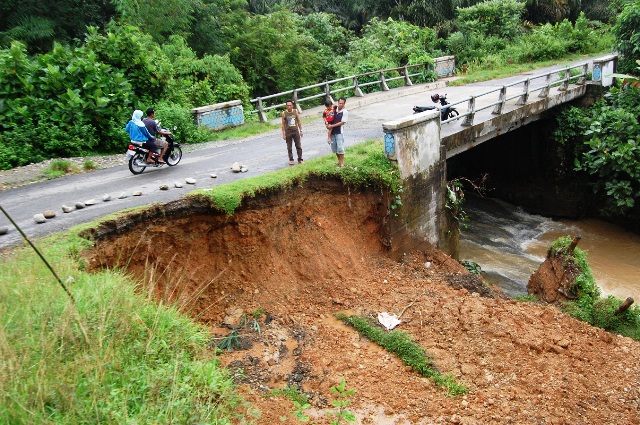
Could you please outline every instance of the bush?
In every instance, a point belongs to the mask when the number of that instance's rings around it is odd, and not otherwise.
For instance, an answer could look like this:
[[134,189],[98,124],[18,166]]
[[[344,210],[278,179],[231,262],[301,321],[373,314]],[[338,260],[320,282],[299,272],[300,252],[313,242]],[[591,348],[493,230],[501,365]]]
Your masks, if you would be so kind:
[[199,143],[211,141],[210,130],[196,125],[192,114],[190,108],[180,105],[171,104],[166,102],[161,102],[154,108],[156,119],[160,120],[162,126],[168,128],[174,133],[176,140],[180,143]]
[[636,199],[640,198],[640,125],[637,118],[640,114],[640,93],[634,86],[624,90],[612,89],[608,97],[598,102],[587,110],[578,110],[572,107],[558,116],[558,129],[553,135],[560,144],[573,144],[575,153],[574,162],[576,170],[585,172],[594,177],[590,180],[595,193],[605,200],[605,205],[601,212],[605,214],[623,216],[636,206]]
[[618,16],[616,24],[613,28],[613,32],[616,37],[616,43],[615,47],[620,54],[618,65],[619,72],[635,72],[636,60],[640,59],[640,31],[637,30],[640,28],[640,0],[632,0],[625,4],[623,11]]
[[479,34],[483,36],[496,36],[510,40],[515,38],[521,33],[520,24],[520,20],[525,10],[525,3],[514,0],[489,0],[474,5],[470,7],[457,9],[457,16],[459,23],[460,31],[465,34]]

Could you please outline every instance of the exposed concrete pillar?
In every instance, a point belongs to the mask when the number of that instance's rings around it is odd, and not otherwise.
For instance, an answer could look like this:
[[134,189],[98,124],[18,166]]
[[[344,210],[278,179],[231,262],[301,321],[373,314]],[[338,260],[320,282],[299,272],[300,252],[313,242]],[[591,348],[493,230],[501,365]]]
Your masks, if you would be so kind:
[[398,259],[404,254],[419,249],[438,248],[456,257],[458,244],[457,229],[452,229],[445,210],[446,188],[446,150],[441,144],[440,121],[439,111],[435,110],[413,115],[383,124],[385,148],[385,152],[389,160],[396,162],[403,180],[403,190],[400,195],[401,205],[396,208],[391,208],[391,257]]

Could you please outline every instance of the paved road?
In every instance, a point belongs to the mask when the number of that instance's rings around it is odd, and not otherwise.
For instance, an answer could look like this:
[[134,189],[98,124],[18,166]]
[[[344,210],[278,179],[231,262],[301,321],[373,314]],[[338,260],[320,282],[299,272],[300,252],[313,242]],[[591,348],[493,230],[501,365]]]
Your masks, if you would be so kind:
[[[125,165],[84,174],[63,177],[0,192],[0,204],[31,239],[67,229],[75,225],[87,222],[114,212],[155,202],[162,203],[174,200],[193,189],[221,185],[237,180],[288,167],[288,161],[285,144],[279,129],[261,135],[233,141],[211,144],[204,148],[185,146],[183,159],[178,166],[146,170],[142,175],[133,176]],[[345,129],[346,146],[351,146],[373,138],[383,138],[382,123],[411,115],[413,105],[431,105],[430,95],[437,92],[446,94],[451,102],[524,78],[519,76],[456,87],[443,88],[449,80],[441,80],[435,83],[396,89],[387,92],[370,94],[362,98],[349,98],[346,105],[349,112],[349,121]],[[326,132],[320,118],[322,107],[303,112],[304,137],[302,141],[304,158],[308,159],[329,154],[330,150],[326,142]],[[0,215],[0,226],[9,226],[9,233],[0,237],[0,249],[22,243],[22,238],[4,215]],[[92,206],[66,214],[61,213],[62,204],[71,205],[94,198],[98,202]],[[42,224],[36,224],[33,219],[34,215],[49,209],[55,210],[58,216]],[[235,161],[249,168],[247,173],[232,173],[231,166]],[[567,65],[563,64],[528,73],[529,75],[547,72]],[[186,178],[193,178],[198,181],[195,186],[184,183]],[[101,201],[104,194],[110,194],[114,200],[107,202]],[[444,124],[450,132],[459,122]],[[164,192],[158,188],[165,183],[171,188]],[[142,191],[143,196],[131,197],[133,191]],[[127,198],[117,199],[121,192],[129,193]],[[175,181],[183,183],[183,188],[174,188]],[[218,175],[216,179],[210,178],[211,173]],[[465,107],[459,107],[460,112],[464,112]]]

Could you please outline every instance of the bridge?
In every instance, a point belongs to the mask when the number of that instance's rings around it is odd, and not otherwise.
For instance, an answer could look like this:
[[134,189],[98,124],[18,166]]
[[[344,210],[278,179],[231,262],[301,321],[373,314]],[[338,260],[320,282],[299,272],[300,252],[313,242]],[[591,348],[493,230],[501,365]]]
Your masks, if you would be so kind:
[[446,160],[489,140],[540,119],[546,111],[585,96],[590,90],[599,96],[603,87],[612,85],[612,79],[606,75],[613,73],[617,56],[611,55],[589,62],[579,63],[511,81],[503,82],[500,86],[488,89],[481,86],[465,86],[466,96],[451,103],[459,112],[459,116],[441,121],[439,111],[428,111],[383,123],[385,152],[390,160],[396,162],[404,181],[404,189],[401,195],[403,207],[392,225],[392,256],[397,258],[404,253],[420,248],[422,244],[437,247],[457,257],[457,224],[451,223],[445,207],[447,193]]

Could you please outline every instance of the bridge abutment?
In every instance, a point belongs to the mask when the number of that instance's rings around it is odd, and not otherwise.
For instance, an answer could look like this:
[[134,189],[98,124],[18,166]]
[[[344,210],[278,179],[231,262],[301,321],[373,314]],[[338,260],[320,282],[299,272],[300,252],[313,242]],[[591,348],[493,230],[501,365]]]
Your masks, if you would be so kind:
[[391,235],[391,258],[399,259],[404,254],[420,249],[437,248],[455,257],[458,252],[458,233],[456,223],[451,223],[445,210],[446,180],[446,149],[441,143],[441,128],[439,111],[435,110],[417,114],[382,124],[385,135],[385,153],[390,160],[397,163],[403,182],[403,191],[399,194],[401,205],[396,202],[397,209],[392,206]]

